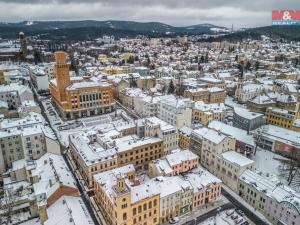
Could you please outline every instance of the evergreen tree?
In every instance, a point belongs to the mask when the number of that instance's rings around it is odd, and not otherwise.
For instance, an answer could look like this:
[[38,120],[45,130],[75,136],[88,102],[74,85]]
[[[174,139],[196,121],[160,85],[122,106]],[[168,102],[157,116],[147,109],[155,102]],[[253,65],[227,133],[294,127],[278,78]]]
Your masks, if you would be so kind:
[[208,63],[208,52],[206,52],[205,59],[205,63]]
[[127,63],[132,64],[134,63],[134,57],[133,56],[129,56],[128,61],[127,59]]
[[34,49],[33,57],[34,55],[34,60],[35,64],[37,64],[41,62],[42,60],[41,59],[41,55],[39,51],[35,50]]
[[173,80],[171,80],[169,84],[168,93],[169,94],[173,94],[175,90],[175,87],[173,83]]
[[238,67],[240,73],[240,77],[242,77],[243,79],[244,71],[244,66],[241,64],[239,64]]
[[204,63],[205,60],[203,54],[200,59],[200,62],[203,63]]
[[254,65],[256,72],[259,68],[259,61],[256,61],[255,66]]
[[237,63],[238,59],[238,55],[235,56],[235,60]]
[[245,67],[246,72],[247,71],[250,70],[251,64],[248,60]]

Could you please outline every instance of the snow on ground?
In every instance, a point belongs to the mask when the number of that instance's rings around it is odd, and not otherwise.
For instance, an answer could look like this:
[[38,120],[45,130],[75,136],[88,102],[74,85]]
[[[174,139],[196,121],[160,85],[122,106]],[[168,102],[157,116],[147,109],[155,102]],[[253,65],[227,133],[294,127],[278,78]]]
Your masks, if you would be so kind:
[[45,112],[53,129],[57,136],[61,144],[63,144],[66,148],[69,144],[69,140],[68,139],[69,135],[82,131],[88,130],[91,129],[96,126],[105,124],[109,124],[115,121],[115,120],[119,120],[121,119],[119,117],[116,119],[116,115],[119,115],[118,116],[124,112],[120,109],[117,109],[117,111],[106,114],[89,117],[81,118],[74,120],[63,121],[58,114],[55,107],[52,104],[50,99],[45,99],[47,100],[42,101],[42,103],[45,109]]
[[[202,222],[197,225],[232,225],[241,224],[246,221],[245,220],[245,219],[236,213],[231,210],[228,210],[220,213],[215,217],[213,217],[209,218],[203,222]],[[226,215],[226,212],[230,212],[233,214],[231,215]],[[238,223],[236,222],[241,221]],[[236,219],[233,219],[234,218]]]
[[[287,185],[288,169],[286,169],[286,165],[282,162],[289,160],[287,158],[270,151],[259,148],[258,149],[256,153],[256,155],[251,158],[255,161],[256,165],[256,169],[264,173],[265,174],[272,174],[276,175],[281,182]],[[296,191],[300,192],[300,177],[298,176],[299,177],[295,177],[293,181],[290,185],[290,187],[294,189]]]
[[276,154],[273,152],[266,150],[265,150],[258,148],[258,149],[255,156],[253,156],[253,160],[255,161],[257,169],[264,173],[274,174],[277,176],[279,176],[280,175],[279,170],[279,168],[282,163],[280,160],[287,160],[286,158]]
[[233,98],[229,96],[228,95],[225,99],[225,105],[226,105],[232,108],[237,107],[241,108],[245,108],[245,106],[237,103],[238,102],[235,102]]
[[41,225],[40,219],[39,218],[36,218],[29,220],[25,222],[18,224],[21,225]]

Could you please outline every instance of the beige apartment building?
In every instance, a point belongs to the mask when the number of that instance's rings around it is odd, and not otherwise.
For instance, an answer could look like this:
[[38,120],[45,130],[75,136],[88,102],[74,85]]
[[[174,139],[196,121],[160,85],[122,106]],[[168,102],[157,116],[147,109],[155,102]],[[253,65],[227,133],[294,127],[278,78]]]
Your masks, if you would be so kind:
[[163,143],[164,153],[167,154],[172,150],[177,149],[178,147],[178,138],[179,140],[178,132],[176,127],[156,117],[145,118],[145,136],[148,137],[158,137],[163,140]]

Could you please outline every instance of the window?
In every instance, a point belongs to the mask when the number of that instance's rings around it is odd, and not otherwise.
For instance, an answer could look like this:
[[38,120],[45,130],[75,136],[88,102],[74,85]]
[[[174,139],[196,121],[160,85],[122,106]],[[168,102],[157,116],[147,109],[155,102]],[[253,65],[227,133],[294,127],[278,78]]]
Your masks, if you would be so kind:
[[123,213],[123,220],[127,220],[127,214],[125,213]]
[[136,208],[133,208],[133,215],[136,215]]

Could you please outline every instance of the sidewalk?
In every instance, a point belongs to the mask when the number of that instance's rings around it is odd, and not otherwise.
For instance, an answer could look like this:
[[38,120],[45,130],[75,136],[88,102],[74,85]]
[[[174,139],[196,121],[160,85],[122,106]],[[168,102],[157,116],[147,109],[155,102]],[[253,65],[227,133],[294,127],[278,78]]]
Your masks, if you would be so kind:
[[[175,224],[182,225],[192,220],[196,219],[200,216],[203,215],[224,205],[230,203],[225,197],[221,195],[219,199],[213,203],[211,203],[207,204],[200,208],[195,209],[192,211],[184,215],[180,216],[179,215],[180,221]],[[169,222],[165,222],[164,225],[170,224]]]
[[258,218],[266,224],[268,225],[272,225],[262,213],[255,209],[242,198],[228,187],[224,185],[221,187],[237,201],[248,210]]

